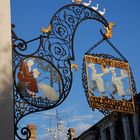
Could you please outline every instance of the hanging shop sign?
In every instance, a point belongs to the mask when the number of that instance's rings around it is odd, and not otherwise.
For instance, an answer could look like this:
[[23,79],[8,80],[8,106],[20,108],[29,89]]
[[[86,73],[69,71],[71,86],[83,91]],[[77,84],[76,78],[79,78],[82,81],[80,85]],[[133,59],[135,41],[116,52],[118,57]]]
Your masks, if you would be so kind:
[[120,60],[119,59],[117,60],[105,57],[102,56],[102,57],[94,55],[85,55],[85,65],[86,69],[87,85],[87,96],[89,105],[91,108],[102,109],[108,109],[108,110],[121,112],[134,113],[135,111],[135,107],[134,103],[132,85],[131,72],[130,67],[128,63]]
[[35,106],[40,107],[47,107],[50,105],[52,105],[58,101],[62,95],[63,90],[62,89],[62,81],[59,72],[55,66],[48,61],[42,58],[34,57],[26,57],[26,58],[20,61],[19,62],[16,68],[16,86],[17,90],[22,98],[23,98],[28,102]]

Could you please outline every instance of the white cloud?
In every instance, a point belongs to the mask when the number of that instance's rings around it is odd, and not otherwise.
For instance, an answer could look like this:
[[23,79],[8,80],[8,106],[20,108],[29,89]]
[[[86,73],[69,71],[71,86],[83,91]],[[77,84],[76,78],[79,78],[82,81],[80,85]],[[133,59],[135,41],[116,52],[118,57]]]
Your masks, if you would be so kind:
[[42,124],[40,127],[40,128],[45,129],[46,128],[46,124]]
[[80,106],[80,104],[74,104],[70,106],[61,110],[61,113],[67,113],[65,114],[69,113],[67,114],[72,113],[76,112],[76,108],[79,108]]
[[90,119],[93,119],[94,116],[92,114],[88,114],[86,115],[76,115],[72,116],[70,122],[83,121]]
[[43,140],[47,139],[48,135],[49,134],[46,134],[42,135],[38,135],[37,138],[39,140]]
[[[71,127],[75,128],[76,132],[76,137],[78,136],[90,127],[100,120],[103,116],[99,111],[91,112],[92,111],[87,111],[86,113],[83,111],[77,112],[77,109],[75,109],[80,107],[79,106],[77,103],[76,108],[75,105],[70,106],[65,108],[61,110],[58,110],[59,115],[58,115],[60,119],[64,122],[65,130],[66,131],[67,131],[69,127],[70,129]],[[54,140],[52,136],[51,136],[47,133],[45,128],[47,128],[51,126],[52,128],[56,128],[56,111],[57,110],[53,109],[48,111],[37,112],[35,116],[31,115],[28,119],[28,123],[27,122],[27,118],[26,121],[27,125],[29,122],[37,122],[35,123],[37,126],[37,140],[44,140],[48,139],[50,140]],[[61,139],[63,140],[63,138]],[[53,116],[50,116],[51,115]]]
[[78,136],[79,135],[92,126],[91,124],[81,122],[81,123],[78,124],[74,127],[76,132],[76,136]]
[[[76,136],[75,137],[79,136],[79,135],[92,126],[91,125],[91,124],[81,122],[79,123],[78,124],[74,126],[76,132]],[[44,140],[49,139],[50,140],[54,140],[52,136],[47,133],[46,134],[40,135],[38,135],[37,139],[40,140]],[[59,133],[60,139],[63,140],[64,140],[64,135],[61,133]]]
[[[45,134],[43,135],[38,135],[37,140],[54,140],[54,136],[53,138],[50,134]],[[59,133],[59,138],[60,140],[64,140],[64,135],[61,133]],[[56,139],[57,139],[57,138],[56,137]]]

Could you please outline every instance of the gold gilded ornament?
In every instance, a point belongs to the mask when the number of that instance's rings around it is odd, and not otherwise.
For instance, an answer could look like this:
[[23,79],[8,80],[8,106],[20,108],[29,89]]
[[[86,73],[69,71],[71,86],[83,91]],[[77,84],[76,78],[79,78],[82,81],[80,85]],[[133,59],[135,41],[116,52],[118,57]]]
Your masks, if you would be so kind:
[[75,2],[79,4],[83,1],[81,0],[72,0],[72,2]]
[[105,39],[113,38],[112,37],[112,28],[115,24],[112,22],[110,22],[106,28],[105,26],[106,33],[103,35]]
[[76,71],[78,71],[78,66],[75,64],[71,64],[71,71],[73,67],[74,68],[75,68]]
[[51,30],[52,29],[52,25],[50,23],[47,28],[42,27],[41,30],[42,33],[45,34],[49,33]]

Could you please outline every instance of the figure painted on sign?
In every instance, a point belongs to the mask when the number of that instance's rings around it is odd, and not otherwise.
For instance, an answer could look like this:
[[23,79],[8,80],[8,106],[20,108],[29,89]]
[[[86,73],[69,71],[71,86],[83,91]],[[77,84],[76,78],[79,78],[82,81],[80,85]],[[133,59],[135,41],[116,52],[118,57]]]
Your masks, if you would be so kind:
[[123,79],[127,77],[128,77],[128,71],[126,70],[121,69],[120,72],[121,73],[120,76],[116,76],[115,68],[114,67],[110,67],[109,69],[112,73],[112,81],[113,87],[114,89],[110,95],[112,98],[113,99],[115,99],[114,95],[117,93],[118,93],[118,95],[122,96],[123,101],[124,100],[125,94],[124,88],[122,80]]
[[39,87],[43,93],[46,98],[53,101],[59,100],[58,99],[57,95],[56,97],[56,92],[54,88],[50,86],[43,82],[42,82],[38,84]]
[[31,97],[35,97],[38,92],[38,87],[36,77],[37,79],[40,74],[41,73],[37,70],[39,69],[33,69],[32,71],[31,67],[35,64],[34,63],[33,59],[28,59],[27,61],[23,60],[25,61],[22,61],[20,66],[19,71],[17,75],[19,82],[18,80],[18,85],[19,91],[22,96],[26,96],[27,95],[26,92],[26,88]]
[[[36,80],[40,74],[40,73],[37,68],[36,68],[32,70],[33,75],[33,79],[29,81],[30,85],[32,86],[34,83],[35,85],[34,86],[36,86],[37,81]],[[37,93],[38,93],[38,90],[33,90],[33,87],[32,88],[32,89],[28,89],[27,87],[27,90],[31,97],[35,98]],[[37,83],[37,87],[38,89],[38,85]],[[35,82],[36,82],[36,83],[35,84]]]
[[101,65],[102,73],[97,73],[97,71],[95,67],[95,64],[91,63],[89,63],[88,66],[89,67],[92,69],[92,77],[93,87],[91,88],[93,92],[94,95],[94,92],[97,88],[99,91],[100,93],[101,91],[102,97],[106,98],[104,97],[106,97],[105,94],[104,81],[102,77],[110,71],[105,67],[106,66]]

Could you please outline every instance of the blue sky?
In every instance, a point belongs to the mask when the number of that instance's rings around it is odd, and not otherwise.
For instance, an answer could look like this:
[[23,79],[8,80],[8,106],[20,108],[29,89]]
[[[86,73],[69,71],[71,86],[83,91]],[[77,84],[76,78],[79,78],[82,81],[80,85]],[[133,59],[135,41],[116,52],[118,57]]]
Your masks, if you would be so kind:
[[[80,24],[76,32],[74,40],[74,51],[75,59],[74,63],[78,64],[78,72],[73,70],[73,81],[71,90],[69,95],[63,103],[53,110],[45,111],[30,115],[24,118],[21,122],[21,126],[30,123],[36,123],[37,127],[37,140],[43,140],[47,137],[49,137],[45,130],[48,126],[49,118],[47,114],[55,114],[55,110],[58,110],[60,114],[59,115],[65,122],[67,125],[67,115],[69,122],[69,127],[76,127],[77,136],[86,129],[100,120],[103,116],[100,112],[96,111],[93,112],[89,107],[87,103],[84,91],[82,84],[81,76],[82,62],[85,52],[102,37],[99,34],[99,29],[104,27],[98,23],[94,21],[90,21],[85,21]],[[138,0],[93,0],[91,5],[95,5],[99,2],[99,9],[101,10],[106,7],[106,12],[104,16],[108,22],[113,21],[116,25],[113,29],[113,37],[111,41],[117,48],[126,58],[131,66],[137,87],[137,91],[140,92],[140,80],[139,76],[140,70],[139,54],[140,50],[140,19],[139,15],[140,11],[139,7],[140,5],[140,1]],[[37,37],[41,34],[40,30],[42,26],[47,27],[54,13],[63,6],[72,3],[70,0],[59,0],[55,1],[49,0],[11,0],[11,20],[16,26],[15,30],[18,36],[26,40],[30,40]],[[112,54],[112,49],[107,47],[104,43],[100,49],[95,50],[98,52],[104,52]],[[83,0],[84,2],[88,2],[88,0]]]

